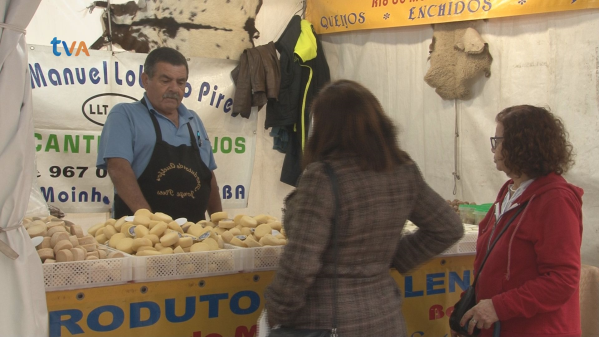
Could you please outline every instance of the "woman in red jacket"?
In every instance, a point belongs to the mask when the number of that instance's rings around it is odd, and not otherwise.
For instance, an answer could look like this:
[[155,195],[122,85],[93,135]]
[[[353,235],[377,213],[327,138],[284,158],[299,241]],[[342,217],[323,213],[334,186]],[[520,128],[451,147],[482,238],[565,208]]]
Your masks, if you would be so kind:
[[567,139],[568,135],[561,120],[545,109],[532,106],[524,105],[507,108],[498,114],[495,137],[491,137],[491,145],[496,167],[510,178],[501,188],[494,206],[480,223],[474,268],[477,272],[490,245],[519,207],[524,207],[497,242],[483,268],[476,286],[477,305],[465,313],[461,321],[463,327],[466,323],[471,334],[475,327],[482,329],[480,336],[492,336],[495,322],[501,322],[501,336],[518,337],[550,336],[559,337],[581,337],[579,298],[579,284],[581,264],[580,252],[582,232],[582,189],[568,183],[562,176],[573,164],[572,146]]

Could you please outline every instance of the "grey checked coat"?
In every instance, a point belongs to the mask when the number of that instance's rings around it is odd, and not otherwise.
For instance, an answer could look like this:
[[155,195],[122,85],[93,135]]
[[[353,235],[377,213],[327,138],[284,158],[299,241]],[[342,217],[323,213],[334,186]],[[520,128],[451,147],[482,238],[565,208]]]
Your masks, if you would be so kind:
[[[338,220],[339,236],[338,281],[338,332],[341,337],[363,336],[407,336],[406,327],[402,312],[402,300],[399,289],[390,275],[391,266],[403,274],[444,251],[463,236],[463,227],[460,219],[444,200],[425,183],[415,163],[405,164],[388,173],[360,170],[354,158],[346,158],[330,161],[338,180],[341,210]],[[333,258],[331,239],[332,220],[334,215],[334,199],[331,183],[321,163],[313,163],[307,167],[296,189],[285,200],[284,224],[289,240],[272,283],[265,291],[265,306],[272,323],[299,328],[330,329],[332,324]],[[407,218],[420,228],[415,234],[402,236],[401,232]]]

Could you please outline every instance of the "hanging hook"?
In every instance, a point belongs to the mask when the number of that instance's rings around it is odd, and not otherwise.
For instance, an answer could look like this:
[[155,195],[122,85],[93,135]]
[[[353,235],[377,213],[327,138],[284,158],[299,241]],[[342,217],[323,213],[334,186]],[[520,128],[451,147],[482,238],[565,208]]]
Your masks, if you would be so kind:
[[305,17],[306,10],[307,4],[307,0],[302,0],[302,7],[295,12],[294,15],[296,15],[301,12],[301,18],[304,19]]

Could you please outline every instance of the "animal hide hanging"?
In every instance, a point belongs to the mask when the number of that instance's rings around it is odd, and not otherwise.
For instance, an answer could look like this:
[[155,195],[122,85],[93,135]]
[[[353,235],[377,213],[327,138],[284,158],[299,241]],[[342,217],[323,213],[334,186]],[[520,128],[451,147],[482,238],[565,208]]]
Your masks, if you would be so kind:
[[438,24],[434,25],[433,40],[430,46],[430,67],[426,74],[424,79],[427,84],[436,89],[436,93],[446,100],[458,99],[465,100],[472,98],[471,87],[478,78],[483,74],[488,78],[491,74],[490,69],[492,61],[488,45],[474,28],[475,21]]
[[[187,57],[201,57],[238,60],[245,49],[254,47],[254,40],[260,36],[255,26],[255,20],[262,4],[261,0],[140,0],[136,3],[132,0],[125,4],[110,4],[110,27],[113,33],[109,38],[107,10],[103,16],[105,32],[90,48],[100,49],[112,42],[125,50],[146,53],[156,48],[164,46],[175,48]],[[105,8],[109,5],[104,1],[94,1],[93,6]]]

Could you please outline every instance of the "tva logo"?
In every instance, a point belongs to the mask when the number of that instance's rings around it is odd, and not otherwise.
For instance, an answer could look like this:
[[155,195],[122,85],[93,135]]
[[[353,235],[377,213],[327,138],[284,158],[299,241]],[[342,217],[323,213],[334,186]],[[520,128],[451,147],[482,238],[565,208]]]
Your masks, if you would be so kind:
[[[73,41],[69,49],[67,45],[66,41],[62,41],[54,37],[54,39],[49,43],[51,43],[53,47],[53,51],[54,55],[58,56],[62,55],[60,51],[58,51],[57,46],[62,43],[62,45],[64,49],[64,51],[67,56],[71,56],[73,53],[76,43],[76,41]],[[79,44],[75,53],[75,56],[79,56],[79,55],[82,51],[85,55],[90,56],[89,52],[85,43],[86,42],[80,41]]]

